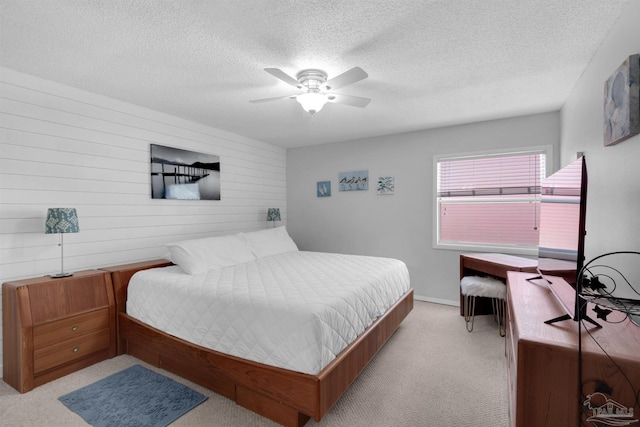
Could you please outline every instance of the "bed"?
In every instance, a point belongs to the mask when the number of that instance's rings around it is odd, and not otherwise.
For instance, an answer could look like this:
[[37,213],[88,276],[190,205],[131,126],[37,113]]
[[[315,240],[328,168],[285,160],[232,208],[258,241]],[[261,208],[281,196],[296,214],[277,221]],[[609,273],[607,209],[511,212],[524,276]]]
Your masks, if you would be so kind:
[[[157,260],[105,268],[111,274],[115,290],[118,315],[118,354],[126,353],[200,384],[235,401],[240,405],[285,426],[302,426],[311,418],[320,421],[397,328],[413,307],[413,291],[409,288],[407,267],[398,260],[298,251],[282,226],[277,229],[179,243],[170,247],[172,261]],[[271,332],[264,329],[264,325],[277,325]],[[258,326],[258,331],[251,331],[251,325]],[[222,323],[227,328],[215,329]]]

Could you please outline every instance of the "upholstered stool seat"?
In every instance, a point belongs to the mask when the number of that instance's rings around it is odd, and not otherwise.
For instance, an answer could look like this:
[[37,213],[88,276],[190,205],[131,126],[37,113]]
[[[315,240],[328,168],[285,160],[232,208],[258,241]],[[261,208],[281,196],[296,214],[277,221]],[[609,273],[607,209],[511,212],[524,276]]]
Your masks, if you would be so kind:
[[461,279],[461,292],[463,296],[464,310],[464,314],[467,330],[471,333],[474,324],[476,297],[482,297],[491,298],[494,314],[499,327],[499,334],[504,337],[504,305],[506,297],[506,284],[496,279],[486,277],[474,276],[466,276]]

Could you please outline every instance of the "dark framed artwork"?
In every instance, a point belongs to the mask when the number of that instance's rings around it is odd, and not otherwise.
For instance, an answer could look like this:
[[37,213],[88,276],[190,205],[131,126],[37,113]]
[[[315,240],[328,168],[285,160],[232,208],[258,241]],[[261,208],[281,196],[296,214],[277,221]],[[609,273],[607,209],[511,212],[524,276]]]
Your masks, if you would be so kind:
[[221,200],[220,181],[220,156],[201,153],[159,145],[151,144],[150,148],[151,168],[151,194],[153,199],[207,200]]
[[616,144],[630,137],[640,133],[640,55],[635,54],[626,59],[606,81],[604,87],[604,145],[607,146]]

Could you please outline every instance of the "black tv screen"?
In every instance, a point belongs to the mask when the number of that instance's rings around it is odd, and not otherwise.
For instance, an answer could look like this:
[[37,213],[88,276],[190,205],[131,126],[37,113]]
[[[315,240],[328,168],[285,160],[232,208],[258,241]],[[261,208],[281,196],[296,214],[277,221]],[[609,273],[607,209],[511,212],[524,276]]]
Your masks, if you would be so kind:
[[[587,171],[585,157],[581,157],[542,181],[539,228],[538,272],[547,280],[552,294],[565,309],[567,314],[544,322],[549,324],[568,319],[588,321],[597,327],[601,326],[587,315],[587,304],[579,295],[582,282],[580,275],[584,262],[586,204],[587,200]],[[557,281],[557,277],[564,279]]]
[[564,278],[567,282],[575,286],[578,281],[578,274],[584,262],[585,221],[586,209],[587,176],[586,163],[583,156],[542,181],[541,194],[539,231],[538,266],[539,273],[543,276],[555,276]]

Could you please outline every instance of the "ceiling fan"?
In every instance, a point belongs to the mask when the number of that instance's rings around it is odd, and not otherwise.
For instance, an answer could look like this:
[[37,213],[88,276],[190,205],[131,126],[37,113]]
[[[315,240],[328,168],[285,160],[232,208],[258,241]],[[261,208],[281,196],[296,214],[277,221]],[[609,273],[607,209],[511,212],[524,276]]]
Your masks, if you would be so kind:
[[325,103],[329,102],[343,104],[362,108],[367,106],[371,100],[367,98],[353,96],[334,93],[331,91],[357,82],[368,77],[367,73],[359,67],[355,67],[327,81],[327,75],[324,71],[316,69],[306,69],[301,71],[297,74],[295,79],[278,68],[266,68],[263,70],[292,86],[302,90],[300,94],[254,100],[249,101],[252,103],[258,103],[285,99],[295,99],[300,103],[304,110],[312,114],[321,110]]

